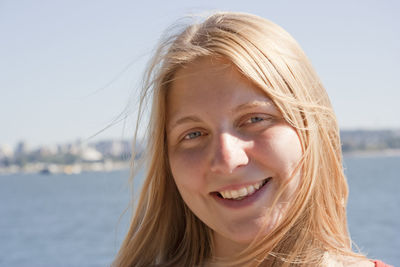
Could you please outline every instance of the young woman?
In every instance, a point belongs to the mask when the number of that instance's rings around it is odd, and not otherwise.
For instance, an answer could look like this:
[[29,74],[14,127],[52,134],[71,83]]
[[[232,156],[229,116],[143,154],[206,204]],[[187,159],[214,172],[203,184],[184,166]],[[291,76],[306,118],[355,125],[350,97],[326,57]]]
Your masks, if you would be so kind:
[[377,264],[352,251],[346,220],[347,185],[342,166],[342,157],[337,122],[327,95],[311,65],[296,41],[279,26],[254,15],[227,12],[214,14],[203,21],[189,26],[177,34],[165,39],[160,45],[149,67],[141,102],[152,96],[151,118],[147,134],[148,139],[146,177],[130,229],[113,266],[373,266]]

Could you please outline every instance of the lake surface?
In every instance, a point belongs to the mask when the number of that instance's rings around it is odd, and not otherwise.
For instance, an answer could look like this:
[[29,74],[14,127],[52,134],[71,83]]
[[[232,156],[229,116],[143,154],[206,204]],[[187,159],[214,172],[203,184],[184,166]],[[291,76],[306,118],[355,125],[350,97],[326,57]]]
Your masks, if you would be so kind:
[[[116,254],[128,227],[130,211],[123,214],[130,200],[130,193],[128,181],[129,170],[104,173],[84,173],[77,175],[57,175],[21,174],[0,176],[0,266],[109,266]],[[345,157],[345,164],[350,190],[348,209],[349,227],[354,241],[362,251],[372,258],[377,258],[396,266],[400,266],[400,157],[353,157]]]

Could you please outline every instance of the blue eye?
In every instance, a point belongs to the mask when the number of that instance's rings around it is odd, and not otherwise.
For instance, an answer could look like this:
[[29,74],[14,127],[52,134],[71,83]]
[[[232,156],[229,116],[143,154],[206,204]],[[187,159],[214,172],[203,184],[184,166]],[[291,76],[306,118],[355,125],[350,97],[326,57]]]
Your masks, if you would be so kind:
[[267,114],[250,114],[245,120],[242,125],[243,126],[255,127],[259,127],[269,125],[270,122],[272,121],[273,117]]
[[184,139],[188,140],[193,139],[194,139],[201,136],[203,134],[199,131],[194,131],[196,132],[191,132],[186,135],[185,135]]
[[265,119],[260,117],[254,116],[256,117],[251,117],[250,120],[251,123],[255,123],[261,121],[263,121]]

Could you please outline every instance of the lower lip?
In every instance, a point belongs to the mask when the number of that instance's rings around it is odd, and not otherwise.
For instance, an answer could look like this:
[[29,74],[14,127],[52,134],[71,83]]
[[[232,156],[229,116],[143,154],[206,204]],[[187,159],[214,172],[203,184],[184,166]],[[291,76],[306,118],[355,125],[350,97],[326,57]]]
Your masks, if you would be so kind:
[[271,181],[271,178],[269,181],[254,193],[251,195],[240,200],[226,199],[220,197],[215,194],[211,194],[216,200],[219,203],[226,207],[234,209],[238,209],[246,207],[251,205],[259,199],[267,189],[268,188]]

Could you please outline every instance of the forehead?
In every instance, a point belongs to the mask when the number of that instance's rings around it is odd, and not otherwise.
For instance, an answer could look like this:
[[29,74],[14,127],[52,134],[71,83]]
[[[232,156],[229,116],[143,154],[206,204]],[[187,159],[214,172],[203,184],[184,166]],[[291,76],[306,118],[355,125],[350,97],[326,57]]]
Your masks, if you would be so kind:
[[216,95],[222,91],[241,91],[245,92],[252,91],[257,94],[267,97],[267,93],[263,91],[259,88],[251,81],[241,73],[235,65],[226,59],[222,58],[204,57],[205,58],[200,58],[178,69],[174,75],[167,94],[170,99],[173,99],[174,93],[181,93],[185,92],[188,94],[194,93],[198,94],[214,92]]
[[178,69],[173,78],[170,89],[177,90],[185,90],[190,91],[212,88],[216,90],[221,84],[227,80],[240,79],[244,82],[248,82],[246,80],[233,65],[230,61],[220,58],[204,57],[206,58],[200,58],[190,63],[185,65]]
[[228,61],[223,59],[207,58],[201,58],[181,68],[176,73],[167,94],[167,111],[169,119],[178,113],[196,111],[204,109],[218,109],[223,110],[232,109],[240,105],[255,102],[273,102],[268,98],[266,93],[256,86],[240,72],[233,64]]

